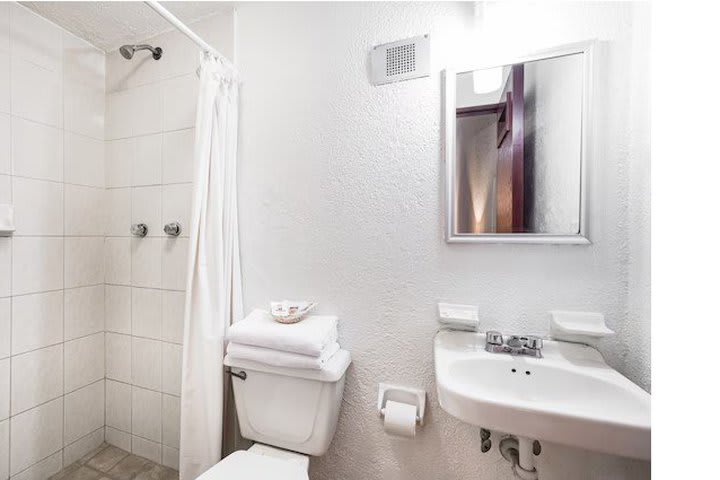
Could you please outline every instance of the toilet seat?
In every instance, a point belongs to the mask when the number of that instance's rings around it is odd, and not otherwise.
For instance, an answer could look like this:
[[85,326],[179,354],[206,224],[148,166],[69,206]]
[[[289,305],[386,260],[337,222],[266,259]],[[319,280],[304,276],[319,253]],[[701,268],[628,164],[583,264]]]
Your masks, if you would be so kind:
[[307,471],[309,467],[309,457],[306,455],[290,451],[259,443],[254,443],[248,450],[248,452],[259,455],[267,456],[293,463],[301,467],[305,471]]
[[266,480],[270,479],[277,480],[308,480],[308,471],[296,462],[290,461],[272,456],[245,451],[237,451],[225,458],[198,477],[197,480]]

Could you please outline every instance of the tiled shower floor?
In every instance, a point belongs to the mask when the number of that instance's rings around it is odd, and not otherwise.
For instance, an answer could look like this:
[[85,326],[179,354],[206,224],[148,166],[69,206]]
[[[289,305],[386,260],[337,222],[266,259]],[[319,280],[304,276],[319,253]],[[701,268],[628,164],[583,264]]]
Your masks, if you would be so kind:
[[50,480],[178,480],[178,472],[172,469],[135,455],[129,453],[116,447],[105,444],[50,478]]

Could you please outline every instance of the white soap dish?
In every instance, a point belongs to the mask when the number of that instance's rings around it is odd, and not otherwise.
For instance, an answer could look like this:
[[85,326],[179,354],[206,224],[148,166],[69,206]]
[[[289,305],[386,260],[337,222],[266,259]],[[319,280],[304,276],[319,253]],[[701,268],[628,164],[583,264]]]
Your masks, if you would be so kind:
[[463,305],[443,303],[438,303],[438,320],[441,326],[455,330],[477,331],[479,324],[479,307],[475,305]]
[[550,311],[550,335],[553,339],[575,342],[586,343],[616,334],[606,326],[603,314],[594,312],[562,311]]
[[313,302],[299,301],[301,302],[285,300],[281,302],[271,302],[271,314],[274,320],[280,323],[290,324],[298,322],[317,305]]
[[14,217],[14,209],[13,205],[7,204],[0,204],[0,236],[8,236],[12,235],[15,230]]

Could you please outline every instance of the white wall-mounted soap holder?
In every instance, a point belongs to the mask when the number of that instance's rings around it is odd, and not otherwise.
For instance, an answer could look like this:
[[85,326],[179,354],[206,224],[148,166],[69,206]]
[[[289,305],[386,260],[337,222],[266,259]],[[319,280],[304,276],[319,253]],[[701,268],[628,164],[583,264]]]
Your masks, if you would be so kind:
[[603,313],[572,311],[550,311],[550,336],[555,339],[573,342],[588,343],[616,334],[606,326]]
[[7,204],[0,204],[0,236],[9,236],[13,234],[15,230],[14,217],[14,210],[13,205]]
[[479,307],[476,305],[469,305],[442,303],[438,303],[438,321],[444,327],[456,330],[478,331],[479,323]]
[[391,401],[415,405],[416,409],[416,423],[422,426],[424,422],[424,417],[426,402],[426,393],[424,390],[384,383],[380,383],[379,386],[377,407],[380,418],[384,417],[384,411],[387,401]]

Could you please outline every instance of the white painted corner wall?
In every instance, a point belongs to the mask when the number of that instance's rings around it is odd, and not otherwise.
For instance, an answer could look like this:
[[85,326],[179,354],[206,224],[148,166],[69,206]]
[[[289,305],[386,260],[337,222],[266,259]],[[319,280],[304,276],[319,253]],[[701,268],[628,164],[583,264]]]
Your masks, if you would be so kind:
[[[410,3],[238,4],[237,59],[244,76],[242,91],[240,173],[241,233],[245,308],[250,309],[280,298],[308,298],[320,302],[319,311],[340,315],[340,342],[353,354],[338,431],[327,455],[310,461],[313,480],[478,478],[511,479],[511,472],[496,450],[481,455],[479,431],[450,417],[436,403],[431,342],[436,329],[436,302],[480,304],[483,329],[546,334],[548,310],[555,308],[601,311],[619,335],[600,347],[608,362],[646,389],[650,388],[649,337],[649,224],[648,5],[627,3],[579,3],[544,6],[540,3],[500,2],[482,7],[481,32],[468,44],[473,18],[473,3]],[[447,245],[443,239],[440,69],[471,61],[470,52],[492,57],[502,45],[512,57],[540,48],[594,38],[599,40],[595,163],[592,167],[589,200],[591,246],[527,245]],[[433,44],[433,72],[429,78],[376,87],[368,83],[368,52],[373,45],[430,32]],[[648,479],[650,464],[547,444],[539,461],[541,477],[556,479]],[[382,381],[426,388],[430,399],[427,421],[413,441],[387,437],[374,408],[378,385]]]
[[[156,61],[146,52],[138,52],[129,62],[115,50],[106,55],[107,120],[106,125],[106,177],[107,209],[105,286],[107,307],[106,324],[106,394],[105,441],[125,450],[175,469],[179,467],[180,427],[180,405],[185,287],[191,209],[193,162],[198,81],[196,73],[201,57],[201,50],[179,31],[174,30],[144,40],[163,49],[163,57]],[[231,58],[233,50],[234,18],[229,14],[213,16],[191,24],[191,28],[212,45]],[[129,227],[133,223],[147,223],[149,231],[145,238],[131,237]],[[178,221],[184,229],[178,237],[166,236],[163,225]]]

